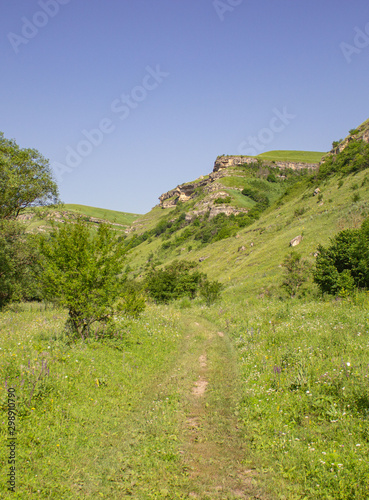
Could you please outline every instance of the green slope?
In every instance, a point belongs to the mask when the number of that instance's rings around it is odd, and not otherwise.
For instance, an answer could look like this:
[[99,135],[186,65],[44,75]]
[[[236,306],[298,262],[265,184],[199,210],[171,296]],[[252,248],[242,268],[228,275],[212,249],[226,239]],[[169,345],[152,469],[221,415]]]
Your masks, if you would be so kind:
[[125,225],[130,225],[141,215],[105,209],[87,206],[83,205],[71,204],[64,205],[66,210],[83,215],[87,216],[106,220],[110,222]]
[[283,161],[290,162],[313,163],[319,163],[324,155],[326,154],[325,152],[305,151],[293,151],[285,150],[287,151],[279,150],[262,153],[256,157],[260,158],[266,161]]
[[[163,244],[174,240],[176,236],[180,237],[187,228],[182,229],[171,236],[153,236],[129,252],[129,259],[135,274],[145,274],[148,259],[164,264],[176,259],[186,259],[198,261],[201,257],[206,259],[199,264],[201,270],[209,274],[210,278],[215,278],[248,294],[262,293],[263,290],[277,287],[282,275],[281,262],[290,250],[289,243],[291,239],[303,233],[303,241],[296,249],[313,263],[313,254],[320,243],[326,245],[331,237],[343,228],[358,227],[369,211],[369,193],[366,186],[369,179],[368,171],[363,171],[355,175],[351,174],[343,180],[335,176],[316,184],[312,181],[303,180],[291,188],[291,192],[286,194],[275,204],[266,210],[258,220],[244,229],[240,228],[232,237],[206,245],[190,238],[175,246],[164,249]],[[151,228],[163,219],[175,219],[176,208],[169,211],[156,208],[144,217],[137,234],[146,230],[144,218],[149,220]],[[319,186],[322,194],[319,198],[313,195],[314,189]],[[245,250],[239,251],[244,246]]]

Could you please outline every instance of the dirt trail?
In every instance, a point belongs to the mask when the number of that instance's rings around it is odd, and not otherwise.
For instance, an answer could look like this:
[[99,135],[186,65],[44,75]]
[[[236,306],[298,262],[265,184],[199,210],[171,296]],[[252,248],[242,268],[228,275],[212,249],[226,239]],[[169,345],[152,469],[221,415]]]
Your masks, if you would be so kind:
[[236,365],[231,346],[225,334],[214,329],[212,325],[203,319],[184,317],[187,333],[187,349],[182,368],[187,374],[187,381],[192,375],[192,386],[188,392],[185,413],[185,426],[183,434],[183,458],[189,475],[192,491],[189,492],[189,498],[202,499],[261,499],[266,500],[272,497],[263,494],[259,485],[257,472],[248,461],[248,453],[243,444],[237,428],[237,420],[234,414],[238,380],[235,372]]

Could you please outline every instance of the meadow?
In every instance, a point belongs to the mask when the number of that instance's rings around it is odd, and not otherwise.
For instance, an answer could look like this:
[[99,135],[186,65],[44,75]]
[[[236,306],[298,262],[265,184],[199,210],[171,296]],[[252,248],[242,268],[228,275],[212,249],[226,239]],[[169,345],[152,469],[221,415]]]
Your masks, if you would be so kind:
[[362,293],[350,299],[330,300],[298,300],[282,301],[268,298],[246,299],[236,293],[229,296],[213,318],[231,337],[238,354],[240,376],[243,382],[243,392],[236,411],[244,431],[244,439],[264,464],[268,463],[274,474],[300,487],[300,492],[286,491],[275,498],[368,499],[369,449],[368,419],[369,415],[369,334],[368,293]]
[[[1,498],[159,498],[247,498],[254,493],[265,499],[367,499],[369,469],[367,458],[369,451],[368,417],[369,339],[368,294],[362,293],[350,299],[330,300],[279,300],[275,298],[246,298],[236,286],[220,303],[207,308],[197,299],[192,304],[182,300],[171,306],[150,306],[139,320],[117,319],[118,333],[102,339],[69,341],[63,332],[65,311],[40,304],[29,304],[11,308],[1,316],[1,366],[2,438],[6,438],[5,387],[14,386],[17,397],[17,492],[6,494],[7,449],[1,448]],[[202,403],[195,402],[190,389],[202,373],[197,360],[206,354],[209,368],[206,374],[208,385]]]

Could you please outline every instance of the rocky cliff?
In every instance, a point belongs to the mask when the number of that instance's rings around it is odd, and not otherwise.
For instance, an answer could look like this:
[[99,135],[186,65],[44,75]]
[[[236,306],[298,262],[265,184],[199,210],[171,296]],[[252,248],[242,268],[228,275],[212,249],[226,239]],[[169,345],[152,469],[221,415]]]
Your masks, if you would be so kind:
[[[242,164],[248,164],[257,163],[257,159],[253,157],[237,156],[223,156],[217,158],[215,162],[213,171],[216,172],[222,169]],[[263,161],[263,163],[268,165],[270,167],[278,167],[282,169],[302,170],[307,169],[314,170],[318,168],[319,164],[315,163],[289,162],[278,161],[272,162],[267,162]]]
[[350,134],[346,138],[342,140],[337,143],[332,143],[335,145],[330,152],[332,154],[337,154],[344,150],[349,143],[355,141],[359,141],[361,140],[369,144],[369,119],[360,125],[357,129],[350,131]]
[[[207,176],[202,176],[196,181],[179,185],[175,188],[163,194],[159,198],[162,209],[174,207],[178,202],[185,202],[194,198],[196,190],[202,187],[208,192],[215,190],[217,186],[212,186],[215,180],[228,175],[227,168],[244,164],[250,164],[257,163],[257,158],[242,156],[220,156],[215,161],[212,173]],[[306,169],[313,170],[318,168],[319,164],[276,161],[272,162],[263,161],[263,165],[271,168],[290,169],[298,171]],[[225,208],[217,208],[218,211],[225,211]]]

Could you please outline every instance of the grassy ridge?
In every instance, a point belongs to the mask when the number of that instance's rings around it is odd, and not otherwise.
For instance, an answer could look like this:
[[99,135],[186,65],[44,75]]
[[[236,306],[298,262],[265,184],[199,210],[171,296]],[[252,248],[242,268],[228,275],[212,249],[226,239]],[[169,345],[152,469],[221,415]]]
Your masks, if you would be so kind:
[[260,154],[256,157],[266,161],[282,161],[291,162],[314,163],[319,163],[323,157],[326,153],[322,152],[306,151],[275,150],[277,151],[271,151]]
[[66,204],[64,206],[66,210],[79,214],[106,220],[110,222],[125,225],[131,225],[139,216],[139,214],[134,214],[130,213],[122,212],[99,208],[73,204]]

